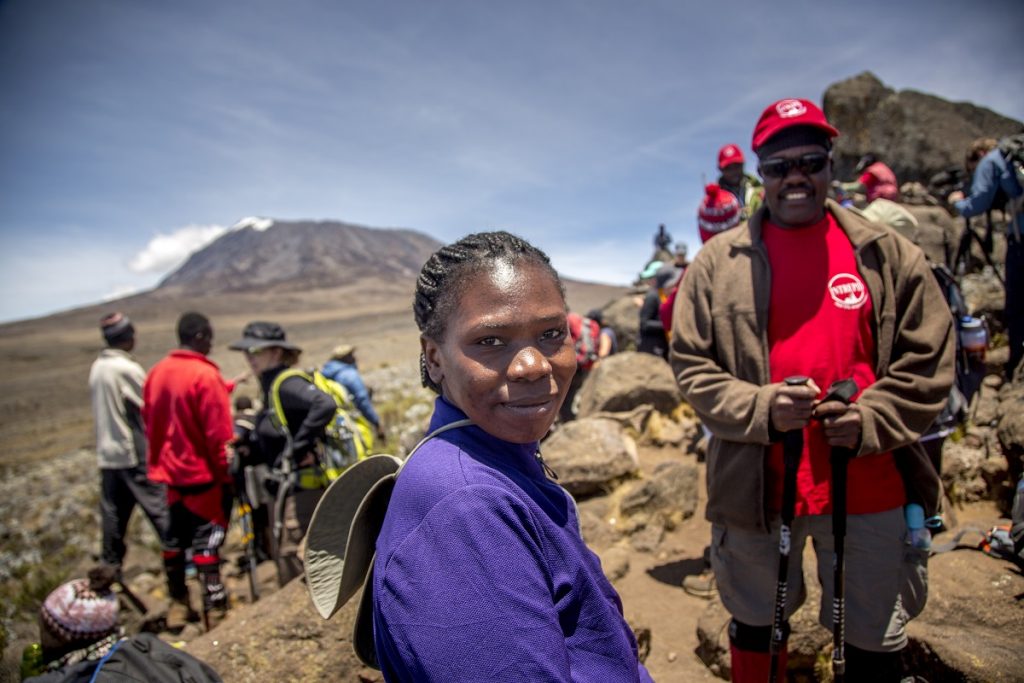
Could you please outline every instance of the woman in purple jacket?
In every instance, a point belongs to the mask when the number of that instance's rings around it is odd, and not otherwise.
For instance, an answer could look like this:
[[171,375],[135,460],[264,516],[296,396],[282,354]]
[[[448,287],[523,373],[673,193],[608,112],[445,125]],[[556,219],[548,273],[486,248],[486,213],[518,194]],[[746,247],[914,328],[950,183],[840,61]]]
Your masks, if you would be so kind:
[[430,256],[418,279],[414,310],[421,337],[422,382],[438,393],[430,431],[461,421],[468,421],[429,440],[408,463],[398,479],[377,544],[373,578],[375,648],[386,681],[651,681],[638,659],[636,641],[622,614],[620,600],[601,570],[600,561],[582,541],[576,507],[568,493],[547,477],[538,443],[555,420],[576,367],[575,351],[568,335],[563,286],[545,254],[510,233],[496,232],[470,235]]

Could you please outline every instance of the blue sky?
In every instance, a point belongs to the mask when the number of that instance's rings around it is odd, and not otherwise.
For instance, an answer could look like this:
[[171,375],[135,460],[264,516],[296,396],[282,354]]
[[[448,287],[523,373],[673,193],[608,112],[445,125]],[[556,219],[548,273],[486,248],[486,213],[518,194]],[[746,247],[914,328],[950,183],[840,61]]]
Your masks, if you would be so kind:
[[715,178],[715,154],[722,143],[737,142],[748,154],[752,126],[767,103],[786,96],[819,101],[827,85],[869,68],[891,88],[911,88],[981,105],[1024,120],[1024,53],[1017,39],[1024,20],[1024,2],[875,2],[834,3],[739,0],[728,3],[584,0],[345,2],[341,0],[222,2],[118,0],[0,0],[0,320],[32,317],[153,286],[195,248],[245,217],[336,219],[377,227],[412,227],[446,242],[478,229],[508,228],[547,250],[560,272],[581,279],[626,284],[647,261],[659,222],[694,251],[698,243],[695,218],[703,181]]

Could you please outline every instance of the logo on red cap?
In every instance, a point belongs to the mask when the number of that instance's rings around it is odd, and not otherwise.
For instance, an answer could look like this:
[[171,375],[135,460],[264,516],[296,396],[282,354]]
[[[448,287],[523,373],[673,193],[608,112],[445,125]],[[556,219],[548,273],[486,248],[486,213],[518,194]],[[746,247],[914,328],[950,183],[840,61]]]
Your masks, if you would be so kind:
[[809,126],[823,131],[829,139],[836,137],[839,133],[827,120],[823,112],[812,102],[808,100],[793,98],[787,98],[768,105],[761,115],[755,127],[751,148],[759,153],[760,148],[770,139],[781,131],[794,126]]
[[781,118],[791,118],[803,115],[807,112],[807,107],[799,100],[793,99],[779,101],[776,105],[776,111]]

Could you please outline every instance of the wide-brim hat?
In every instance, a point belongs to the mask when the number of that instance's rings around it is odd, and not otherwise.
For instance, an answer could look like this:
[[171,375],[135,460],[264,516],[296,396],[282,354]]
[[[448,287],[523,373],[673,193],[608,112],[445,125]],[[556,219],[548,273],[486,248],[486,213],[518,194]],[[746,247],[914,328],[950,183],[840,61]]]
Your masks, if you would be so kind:
[[247,324],[243,331],[241,339],[229,344],[229,349],[241,351],[260,350],[265,348],[276,347],[288,350],[301,351],[301,347],[287,341],[285,330],[277,323],[262,321],[255,321]]
[[344,343],[337,346],[331,351],[331,359],[342,359],[351,355],[356,351],[356,347],[351,344]]
[[325,491],[316,508],[307,531],[304,559],[307,588],[320,617],[329,618],[348,602],[360,588],[364,588],[353,629],[353,645],[360,660],[371,666],[376,666],[376,655],[373,645],[372,590],[366,587],[371,585],[376,539],[380,532],[397,476],[403,461],[395,456],[382,454],[369,457],[352,465]]

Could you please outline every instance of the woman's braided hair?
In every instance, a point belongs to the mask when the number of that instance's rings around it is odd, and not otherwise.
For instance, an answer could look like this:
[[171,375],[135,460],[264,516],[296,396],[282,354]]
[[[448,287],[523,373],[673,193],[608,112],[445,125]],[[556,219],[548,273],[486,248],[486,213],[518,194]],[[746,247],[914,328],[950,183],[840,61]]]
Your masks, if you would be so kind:
[[[413,307],[416,324],[422,335],[437,341],[443,340],[448,320],[458,303],[471,276],[491,268],[495,262],[504,261],[513,264],[525,262],[539,266],[549,272],[556,283],[564,299],[564,288],[547,255],[521,238],[504,231],[473,233],[438,250],[426,261],[418,277]],[[420,364],[422,384],[440,394],[442,389],[431,380],[426,370],[426,361],[421,353]]]

